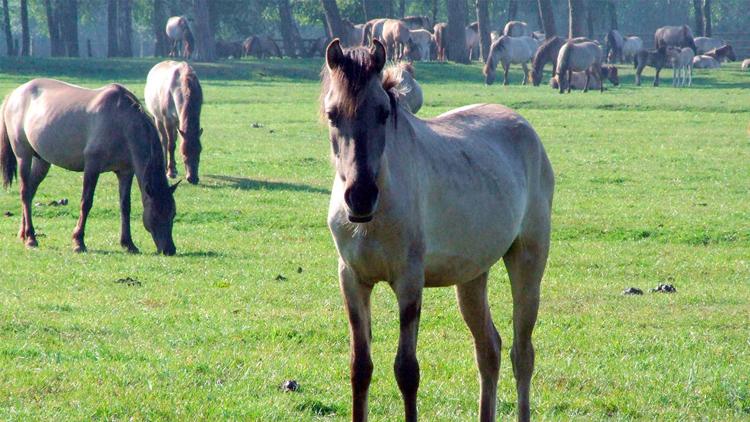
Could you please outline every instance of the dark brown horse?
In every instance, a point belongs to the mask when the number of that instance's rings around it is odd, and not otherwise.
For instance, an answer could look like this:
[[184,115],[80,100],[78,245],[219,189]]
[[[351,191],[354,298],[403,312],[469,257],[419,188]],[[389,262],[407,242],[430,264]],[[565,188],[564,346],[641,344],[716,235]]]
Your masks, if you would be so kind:
[[258,59],[269,58],[275,56],[282,58],[282,54],[280,49],[274,40],[268,36],[262,35],[250,36],[242,43],[243,49],[243,56],[253,55]]
[[720,62],[729,61],[736,61],[737,59],[735,54],[731,45],[727,44],[719,48],[715,48],[703,54],[712,57]]
[[644,68],[648,66],[655,68],[656,72],[653,86],[659,86],[659,75],[662,68],[666,66],[668,58],[667,53],[667,46],[663,46],[654,50],[641,50],[637,52],[634,61],[634,67],[636,70],[636,74],[635,81],[637,86],[640,86],[641,82],[641,74]]
[[658,49],[671,46],[678,47],[689,47],[693,50],[694,54],[697,54],[697,49],[691,29],[688,25],[683,25],[681,26],[665,26],[657,29],[654,36],[655,48]]
[[[539,86],[543,78],[543,69],[546,64],[552,62],[552,76],[556,76],[557,61],[560,48],[566,43],[567,39],[556,36],[553,36],[543,42],[536,51],[532,60],[532,68],[530,72],[531,80],[534,86]],[[580,42],[591,41],[587,38],[581,37],[571,39],[575,42]]]
[[154,124],[133,94],[121,85],[112,84],[99,89],[88,89],[49,79],[35,79],[13,90],[4,101],[0,114],[0,164],[4,186],[9,186],[18,171],[23,212],[19,236],[28,248],[38,245],[32,221],[32,202],[38,187],[47,174],[51,164],[73,171],[83,172],[83,189],[79,219],[73,234],[73,244],[75,252],[85,252],[84,234],[86,222],[93,203],[94,193],[100,173],[114,171],[119,179],[121,222],[120,245],[130,252],[139,252],[131,239],[130,222],[130,194],[134,175],[139,183],[144,210],[142,222],[152,237],[160,254],[172,255],[176,252],[171,232],[176,209],[173,194],[176,185],[170,188],[165,175],[164,156]]

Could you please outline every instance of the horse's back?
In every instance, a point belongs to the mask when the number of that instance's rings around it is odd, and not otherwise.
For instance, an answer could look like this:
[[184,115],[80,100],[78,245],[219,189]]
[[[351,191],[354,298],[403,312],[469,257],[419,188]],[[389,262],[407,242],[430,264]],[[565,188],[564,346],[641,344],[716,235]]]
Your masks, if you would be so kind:
[[146,107],[150,113],[158,119],[166,118],[168,115],[176,113],[172,108],[175,106],[171,100],[172,91],[178,88],[180,73],[190,71],[189,65],[184,62],[165,60],[155,65],[149,72],[147,77],[147,81],[144,93]]
[[179,16],[170,17],[167,21],[165,31],[170,39],[181,39],[183,35],[184,29],[187,25],[186,21],[183,17]]

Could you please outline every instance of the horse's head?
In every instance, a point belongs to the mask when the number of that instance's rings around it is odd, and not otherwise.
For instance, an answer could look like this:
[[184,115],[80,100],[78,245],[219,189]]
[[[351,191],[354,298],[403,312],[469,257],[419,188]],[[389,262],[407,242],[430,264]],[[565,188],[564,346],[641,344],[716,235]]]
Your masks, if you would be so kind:
[[159,254],[174,255],[176,250],[172,235],[173,222],[176,214],[176,207],[173,195],[179,183],[169,187],[165,174],[164,161],[158,136],[153,142],[151,157],[146,167],[142,185],[142,202],[144,207],[143,218],[144,227],[151,235]]
[[537,71],[537,69],[533,68],[529,71],[529,75],[532,82],[533,86],[539,86],[542,80],[543,75],[541,71]]
[[602,75],[607,77],[608,80],[615,86],[619,86],[618,70],[616,66],[608,65],[610,66],[602,66]]
[[726,48],[724,55],[730,62],[735,60],[736,62],[737,58],[733,49],[731,45],[727,44],[723,47]]
[[381,75],[386,61],[386,52],[382,43],[375,39],[369,49],[360,47],[343,50],[337,38],[329,44],[326,53],[326,66],[323,72],[322,109],[328,121],[330,139],[337,175],[344,184],[344,199],[350,221],[356,223],[370,222],[377,208],[379,191],[378,182],[386,139],[387,126],[391,121],[396,125],[397,101],[394,90],[395,82]]
[[496,61],[498,56],[502,53],[505,47],[505,41],[507,38],[507,36],[503,35],[494,42],[491,47],[485,64],[483,68],[483,73],[485,76],[485,83],[488,85],[493,85],[496,75],[496,69],[497,65]]

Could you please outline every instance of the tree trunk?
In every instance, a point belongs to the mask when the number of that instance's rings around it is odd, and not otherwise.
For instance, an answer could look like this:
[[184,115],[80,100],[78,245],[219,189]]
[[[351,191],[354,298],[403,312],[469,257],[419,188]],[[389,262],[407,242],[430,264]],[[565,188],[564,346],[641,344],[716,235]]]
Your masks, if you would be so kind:
[[21,25],[22,27],[22,43],[20,55],[25,56],[30,56],[31,53],[30,48],[31,47],[30,40],[29,24],[28,13],[28,0],[21,0],[20,3]]
[[119,56],[118,39],[118,4],[117,0],[107,0],[107,57],[115,57]]
[[195,37],[196,41],[195,56],[196,60],[207,61],[213,61],[215,58],[215,44],[213,32],[211,30],[208,0],[194,0]]
[[61,37],[64,44],[64,52],[67,57],[79,57],[78,22],[78,0],[58,0],[57,19]]
[[301,38],[294,20],[289,2],[289,0],[278,0],[280,31],[282,35],[286,55],[290,57],[298,57],[297,51],[302,52],[302,45]]
[[569,38],[580,37],[585,36],[585,9],[583,0],[569,0]]
[[466,46],[466,40],[465,29],[467,13],[465,0],[447,0],[447,10],[448,14],[447,31],[447,53],[448,59],[460,63],[466,64],[470,63]]
[[476,9],[479,33],[480,41],[480,53],[483,61],[486,62],[490,50],[491,42],[491,37],[488,2],[487,0],[476,0]]
[[349,37],[347,36],[338,7],[335,0],[321,0],[322,5],[324,10],[327,32],[330,38],[340,38],[345,44]]
[[702,0],[693,0],[694,15],[695,21],[695,36],[703,36],[704,26],[703,14],[702,5]]
[[617,12],[615,0],[609,0],[607,3],[607,7],[609,19],[609,25],[611,30],[617,30],[618,28]]
[[9,57],[15,55],[12,35],[10,23],[9,9],[8,4],[8,0],[3,0],[2,4],[4,16],[4,30],[6,41],[6,52]]
[[703,28],[703,35],[707,37],[712,37],[712,29],[711,6],[711,0],[704,0],[703,7],[703,14],[702,12],[704,24]]
[[401,18],[405,17],[406,9],[405,10],[406,2],[405,0],[399,0],[399,12],[398,17]]
[[162,57],[167,55],[168,51],[168,42],[165,31],[165,27],[167,18],[165,9],[164,0],[154,0],[153,5],[152,25],[153,27],[155,41],[154,54],[155,57]]
[[541,16],[543,24],[543,29],[545,33],[545,38],[550,38],[556,34],[556,28],[555,24],[554,11],[551,5],[550,0],[538,0],[539,12]]
[[54,6],[53,8],[52,0],[45,0],[45,11],[47,19],[48,29],[50,40],[50,55],[54,57],[60,56],[62,51],[61,44],[59,27],[57,21]]
[[508,3],[508,21],[511,21],[516,19],[518,10],[518,5],[517,0],[509,0]]
[[586,18],[588,38],[590,39],[594,39],[594,17],[593,13],[594,5],[592,0],[588,0],[586,7]]
[[132,38],[132,0],[118,0],[118,11],[117,16],[118,26],[118,48],[119,56],[124,57],[133,57]]
[[438,10],[438,0],[432,0],[432,9],[431,7],[432,15],[432,20],[433,24],[436,24],[437,22]]

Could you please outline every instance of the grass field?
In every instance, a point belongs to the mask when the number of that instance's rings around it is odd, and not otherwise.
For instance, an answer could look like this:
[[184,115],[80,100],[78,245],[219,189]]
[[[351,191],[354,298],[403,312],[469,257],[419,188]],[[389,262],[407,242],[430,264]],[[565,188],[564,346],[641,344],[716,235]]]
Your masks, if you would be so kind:
[[[131,257],[120,250],[116,177],[106,174],[100,180],[87,232],[88,254],[76,255],[70,250],[83,177],[54,167],[40,188],[35,203],[70,198],[68,207],[34,207],[40,248],[27,251],[16,237],[20,207],[16,186],[0,195],[0,213],[13,212],[13,217],[0,216],[0,420],[265,420],[292,421],[348,418],[350,402],[348,374],[348,331],[336,274],[336,254],[325,223],[331,178],[326,127],[318,121],[318,73],[321,61],[272,61],[197,66],[205,92],[201,186],[182,186],[177,190],[176,257],[160,257],[140,222],[141,203],[134,189],[133,235],[143,254]],[[668,69],[661,88],[650,87],[653,70],[647,70],[644,87],[634,87],[631,66],[622,66],[623,85],[603,93],[560,95],[547,87],[520,87],[520,72],[512,73],[513,86],[483,86],[480,67],[420,63],[416,70],[425,92],[424,118],[468,103],[497,102],[516,109],[531,122],[541,136],[556,172],[552,251],[543,284],[541,312],[534,337],[538,362],[532,387],[532,417],[547,420],[750,420],[750,143],[748,139],[750,76],[735,63],[717,71],[696,71],[693,89],[672,89]],[[470,335],[459,316],[452,288],[425,291],[418,354],[422,368],[419,407],[422,421],[476,420],[478,384]],[[93,88],[117,80],[141,96],[150,61],[42,60],[23,62],[0,60],[0,95],[35,76],[50,76]],[[392,370],[398,332],[397,306],[390,289],[380,286],[373,296],[374,378],[369,399],[373,421],[399,420],[403,408]],[[511,303],[508,279],[501,264],[491,272],[490,301],[504,345],[511,345]],[[515,387],[505,346],[498,394],[500,418],[509,420],[515,413]],[[651,288],[660,283],[675,284],[677,294],[620,295],[625,287]],[[280,392],[279,385],[286,379],[297,379],[301,388],[295,393]],[[114,282],[126,276],[140,281],[139,286]]]

